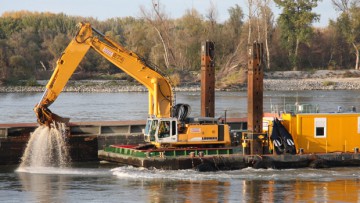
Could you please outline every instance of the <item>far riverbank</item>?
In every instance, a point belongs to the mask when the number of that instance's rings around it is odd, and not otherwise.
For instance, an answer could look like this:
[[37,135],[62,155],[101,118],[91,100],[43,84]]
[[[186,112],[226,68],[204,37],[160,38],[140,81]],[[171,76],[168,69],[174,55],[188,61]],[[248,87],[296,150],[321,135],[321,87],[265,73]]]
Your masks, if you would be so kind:
[[[321,70],[310,73],[298,71],[274,72],[265,73],[264,84],[264,90],[271,91],[286,91],[315,90],[360,90],[360,71],[351,70],[343,71],[333,71]],[[65,87],[64,92],[143,92],[148,91],[143,85],[130,84],[126,81],[116,80],[78,80],[76,81],[69,81],[68,85]],[[47,81],[38,81],[39,86],[0,86],[0,92],[6,93],[7,92],[44,92]],[[177,87],[176,86],[175,91],[184,91],[188,92],[195,91],[200,91],[200,83],[193,83],[192,85],[188,85]],[[247,83],[244,84],[234,85],[224,88],[218,88],[217,91],[247,91]]]

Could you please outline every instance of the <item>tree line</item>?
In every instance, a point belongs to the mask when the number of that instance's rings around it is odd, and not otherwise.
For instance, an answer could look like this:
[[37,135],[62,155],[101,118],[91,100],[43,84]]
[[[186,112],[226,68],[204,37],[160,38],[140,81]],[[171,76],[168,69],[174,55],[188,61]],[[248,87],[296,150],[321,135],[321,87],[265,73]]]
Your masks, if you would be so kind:
[[[132,51],[137,53],[158,66],[164,73],[181,78],[182,83],[194,80],[194,76],[200,73],[200,46],[202,41],[210,40],[215,42],[215,63],[218,85],[227,85],[244,81],[247,66],[247,53],[248,45],[255,41],[262,42],[264,46],[264,60],[266,71],[281,70],[304,70],[327,69],[331,70],[344,69],[359,69],[360,27],[360,0],[332,0],[333,7],[341,14],[334,20],[330,20],[326,27],[317,28],[312,25],[322,17],[312,10],[318,6],[318,0],[248,0],[246,5],[242,6],[236,5],[228,9],[229,18],[223,22],[219,22],[216,6],[211,3],[205,15],[201,15],[195,8],[187,10],[182,17],[175,19],[170,18],[159,0],[153,1],[150,8],[140,7],[141,17],[137,18],[131,17],[113,18],[102,21],[92,18],[86,18],[62,14],[44,13],[24,11],[4,13],[0,18],[0,84],[10,84],[17,81],[24,80],[32,81],[42,79],[48,79],[56,65],[56,61],[75,34],[77,30],[76,26],[78,22],[89,22],[94,27]],[[91,50],[82,62],[74,75],[75,79],[104,76],[122,72],[96,53]],[[271,2],[281,9],[281,13],[276,20],[271,9]]]

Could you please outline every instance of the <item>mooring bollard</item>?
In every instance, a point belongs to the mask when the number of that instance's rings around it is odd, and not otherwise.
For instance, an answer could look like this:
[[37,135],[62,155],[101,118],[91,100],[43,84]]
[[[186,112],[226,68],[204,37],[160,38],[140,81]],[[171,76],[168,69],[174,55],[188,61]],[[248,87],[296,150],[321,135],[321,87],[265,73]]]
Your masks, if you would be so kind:
[[299,153],[301,156],[304,152],[304,149],[303,148],[299,148]]
[[194,158],[195,157],[195,153],[194,152],[190,152],[189,154],[191,158]]
[[198,156],[200,157],[204,157],[204,152],[200,151],[199,153],[198,151]]

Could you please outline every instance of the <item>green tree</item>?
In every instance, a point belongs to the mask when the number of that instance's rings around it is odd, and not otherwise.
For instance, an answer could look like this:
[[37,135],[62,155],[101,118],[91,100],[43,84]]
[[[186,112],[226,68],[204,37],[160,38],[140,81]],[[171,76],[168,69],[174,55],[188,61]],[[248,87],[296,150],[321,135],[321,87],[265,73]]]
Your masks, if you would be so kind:
[[339,32],[343,35],[347,42],[348,43],[353,47],[355,54],[355,69],[359,69],[359,65],[360,55],[359,51],[360,47],[360,1],[358,0],[332,0],[333,3],[337,10],[339,10],[343,13],[338,17],[336,22],[333,22],[333,24]]
[[45,67],[42,67],[46,70],[51,70],[55,69],[57,59],[61,56],[61,54],[69,43],[71,39],[64,34],[60,33],[59,33],[52,38],[46,39],[45,40],[42,44],[42,47],[46,50],[48,57],[47,57],[42,60],[44,64]]
[[5,39],[0,39],[0,81],[1,79],[0,83],[8,78],[10,73],[9,74],[10,69],[9,64],[9,58],[11,54],[10,52],[10,48]]
[[200,69],[200,54],[201,40],[205,34],[205,25],[203,18],[200,14],[196,9],[191,9],[186,11],[186,13],[181,18],[176,20],[175,24],[177,32],[176,36],[174,39],[177,46],[176,46],[180,56],[180,67],[182,71],[192,71]]
[[311,24],[315,21],[319,21],[319,15],[311,11],[316,7],[319,0],[274,0],[278,7],[282,8],[282,12],[278,20],[278,23],[281,29],[282,36],[281,34],[282,43],[288,52],[288,56],[291,64],[294,70],[298,70],[298,55],[299,47],[300,43],[304,43],[308,42],[313,31]]
[[242,28],[244,22],[243,21],[244,15],[243,11],[239,5],[235,3],[234,7],[230,7],[228,10],[229,16],[230,16],[226,24],[228,24],[231,31],[230,34],[231,32],[232,39],[238,38],[241,32],[241,28]]
[[14,55],[10,57],[9,62],[11,75],[16,78],[21,79],[28,79],[31,74],[31,73],[29,70],[26,59],[22,56],[18,55]]
[[133,17],[125,17],[118,20],[118,26],[121,27],[121,34],[119,35],[121,39],[121,44],[131,51],[136,53],[142,57],[146,60],[150,60],[150,56],[152,49],[152,47],[156,46],[156,40],[158,37],[156,32],[146,20],[142,19],[137,19]]
[[[13,71],[14,75],[12,76],[15,78],[27,79],[23,78],[28,74],[35,77],[36,69],[41,66],[40,63],[40,50],[39,45],[41,44],[41,40],[37,34],[33,27],[25,27],[21,31],[14,33],[9,37],[8,42],[12,48],[14,56],[16,56],[12,64],[12,67],[17,69],[17,71]],[[26,62],[22,65],[23,60]],[[18,58],[21,56],[21,60]],[[22,70],[26,68],[28,70]]]

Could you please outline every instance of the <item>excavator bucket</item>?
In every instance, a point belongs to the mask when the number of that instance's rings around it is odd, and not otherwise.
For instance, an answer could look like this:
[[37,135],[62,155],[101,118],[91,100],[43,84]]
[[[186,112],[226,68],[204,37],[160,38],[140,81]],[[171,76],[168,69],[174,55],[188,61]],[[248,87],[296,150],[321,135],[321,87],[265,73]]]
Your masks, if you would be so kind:
[[56,114],[51,112],[48,108],[44,107],[35,106],[34,111],[36,114],[37,118],[37,122],[41,125],[45,125],[50,126],[51,123],[56,122],[64,123],[68,123],[70,119],[69,118],[65,118],[61,117]]

